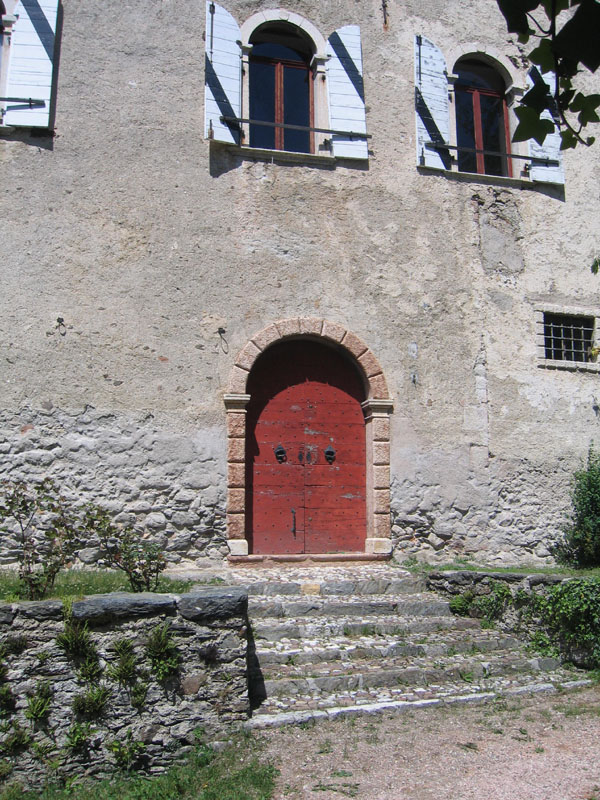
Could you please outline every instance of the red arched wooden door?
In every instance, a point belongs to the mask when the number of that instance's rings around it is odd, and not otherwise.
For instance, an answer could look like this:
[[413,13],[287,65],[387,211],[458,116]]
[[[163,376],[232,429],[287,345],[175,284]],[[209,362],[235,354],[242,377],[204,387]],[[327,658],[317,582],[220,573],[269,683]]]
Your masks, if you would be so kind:
[[310,340],[295,340],[271,346],[257,361],[249,377],[248,390],[251,397],[247,410],[246,477],[247,535],[252,553],[258,554],[355,552],[364,550],[366,531],[366,511],[365,424],[361,404],[365,393],[356,368],[342,355],[334,349]]

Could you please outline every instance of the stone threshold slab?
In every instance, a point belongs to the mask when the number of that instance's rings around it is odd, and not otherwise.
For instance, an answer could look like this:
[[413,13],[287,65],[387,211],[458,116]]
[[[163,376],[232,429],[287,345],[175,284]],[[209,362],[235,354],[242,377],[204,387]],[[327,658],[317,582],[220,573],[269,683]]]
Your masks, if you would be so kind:
[[291,566],[338,564],[342,565],[347,564],[385,562],[391,560],[391,554],[344,553],[334,554],[274,554],[239,556],[229,555],[227,559],[229,564],[237,566],[263,566],[267,567],[293,565]]

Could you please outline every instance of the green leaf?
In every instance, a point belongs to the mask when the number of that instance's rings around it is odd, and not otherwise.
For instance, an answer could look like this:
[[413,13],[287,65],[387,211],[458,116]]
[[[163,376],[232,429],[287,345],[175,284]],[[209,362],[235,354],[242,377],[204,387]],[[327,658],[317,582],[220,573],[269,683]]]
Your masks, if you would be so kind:
[[497,0],[498,5],[506,21],[509,32],[516,33],[527,36],[531,32],[527,13],[537,8],[539,4],[539,0]]
[[548,134],[554,132],[555,128],[554,123],[550,120],[541,118],[539,113],[534,109],[527,106],[520,106],[515,109],[515,113],[519,120],[519,123],[514,133],[513,138],[513,142],[526,141],[530,139],[535,139],[541,146]]
[[549,92],[549,87],[543,80],[538,78],[531,89],[522,97],[520,104],[533,109],[540,115],[545,109],[549,109],[552,102],[552,98]]
[[554,43],[554,51],[559,57],[581,63],[593,73],[600,65],[600,48],[598,44],[600,36],[600,4],[594,0],[581,0],[579,7],[573,16],[563,26],[556,36]]
[[556,66],[554,54],[552,50],[550,39],[543,39],[538,46],[531,51],[528,55],[529,60],[534,64],[538,65],[543,73],[554,71]]
[[567,129],[561,131],[561,145],[560,147],[561,151],[577,147],[577,139],[573,132]]

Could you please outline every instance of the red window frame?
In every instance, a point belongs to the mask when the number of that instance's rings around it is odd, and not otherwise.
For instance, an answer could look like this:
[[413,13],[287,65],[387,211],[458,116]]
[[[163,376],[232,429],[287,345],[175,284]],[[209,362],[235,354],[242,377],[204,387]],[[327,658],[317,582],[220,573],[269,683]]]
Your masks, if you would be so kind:
[[[307,75],[309,95],[309,126],[312,127],[314,123],[314,77],[309,64],[290,60],[250,55],[250,61],[274,65],[275,71],[275,116],[274,123],[279,124],[284,124],[284,68],[291,68],[305,70]],[[275,150],[285,151],[285,128],[275,126]],[[314,135],[312,130],[309,134],[309,153],[314,154]]]
[[457,85],[454,89],[471,95],[473,107],[474,131],[476,154],[476,168],[477,174],[486,174],[483,132],[480,97],[483,95],[495,98],[501,101],[504,137],[504,152],[501,156],[505,163],[506,177],[512,177],[512,165],[510,157],[510,131],[507,102],[504,95],[494,91],[477,87],[471,87],[463,85]]

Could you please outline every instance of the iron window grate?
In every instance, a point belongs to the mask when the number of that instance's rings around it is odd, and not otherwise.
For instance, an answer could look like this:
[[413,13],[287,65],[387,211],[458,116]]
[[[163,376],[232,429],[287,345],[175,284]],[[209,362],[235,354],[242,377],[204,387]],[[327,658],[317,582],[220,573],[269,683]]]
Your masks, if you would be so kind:
[[590,358],[590,351],[593,342],[594,328],[594,317],[550,313],[544,312],[544,334],[545,358],[562,361],[588,362]]

